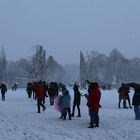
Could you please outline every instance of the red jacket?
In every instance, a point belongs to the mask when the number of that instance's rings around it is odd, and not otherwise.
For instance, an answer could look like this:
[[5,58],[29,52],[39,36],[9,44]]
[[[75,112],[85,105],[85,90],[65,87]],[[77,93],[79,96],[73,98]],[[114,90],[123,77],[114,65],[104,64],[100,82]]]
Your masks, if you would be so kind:
[[91,83],[93,84],[89,86],[92,86],[90,88],[92,89],[90,89],[88,98],[87,105],[92,111],[96,113],[99,112],[99,104],[101,96],[101,93],[99,89],[98,83]]
[[44,88],[42,84],[38,83],[36,87],[36,97],[41,99],[44,98]]

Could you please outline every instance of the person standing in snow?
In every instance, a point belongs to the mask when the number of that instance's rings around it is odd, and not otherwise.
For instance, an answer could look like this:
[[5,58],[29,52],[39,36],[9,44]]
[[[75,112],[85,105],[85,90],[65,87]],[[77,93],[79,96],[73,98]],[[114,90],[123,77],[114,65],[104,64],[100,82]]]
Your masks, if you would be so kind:
[[77,117],[81,117],[80,106],[81,98],[81,94],[79,90],[79,86],[77,82],[75,82],[74,85],[73,89],[74,91],[74,96],[73,107],[71,116],[74,117],[75,109],[76,105],[77,107],[78,113]]
[[90,126],[88,128],[100,127],[99,126],[99,116],[98,111],[99,113],[100,102],[101,94],[98,83],[96,82],[91,83],[89,85],[88,92],[89,94],[87,98],[87,105],[89,109],[90,119]]
[[129,108],[131,109],[132,108],[130,98],[129,94],[130,90],[129,89],[129,85],[128,87],[125,83],[126,92],[125,97],[128,102]]
[[15,91],[17,90],[17,86],[19,84],[16,82],[15,81],[12,87],[12,90]]
[[1,95],[2,101],[5,101],[5,93],[7,92],[7,88],[5,84],[3,82],[0,87],[1,91]]
[[132,87],[134,90],[134,94],[132,100],[132,105],[134,106],[135,120],[140,120],[140,84],[134,83],[128,83],[127,86]]
[[71,119],[71,110],[70,105],[71,101],[71,97],[68,90],[67,90],[65,86],[62,90],[63,97],[62,100],[63,109],[64,109],[63,115],[63,119],[66,120],[66,117],[68,113],[69,119],[70,121]]
[[123,108],[128,108],[126,105],[126,97],[127,91],[126,86],[123,82],[121,86],[118,90],[119,96],[118,108],[121,108],[121,102],[123,99]]
[[64,119],[64,109],[62,99],[63,101],[63,95],[58,95],[54,100],[54,108],[61,113],[60,119]]

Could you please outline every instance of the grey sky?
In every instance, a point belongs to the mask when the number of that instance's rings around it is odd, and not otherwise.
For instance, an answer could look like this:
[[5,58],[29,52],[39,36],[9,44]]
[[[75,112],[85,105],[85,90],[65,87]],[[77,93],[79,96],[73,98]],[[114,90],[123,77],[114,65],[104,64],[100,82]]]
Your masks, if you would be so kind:
[[79,51],[81,50],[85,53],[88,51],[95,50],[108,55],[113,48],[118,48],[126,57],[131,58],[140,56],[140,0],[0,0],[0,46],[4,45],[8,60],[14,60],[19,59],[23,57],[27,58],[33,54],[33,46],[37,44],[41,44],[45,47],[47,52],[47,56],[52,55],[60,64],[73,63],[79,63]]

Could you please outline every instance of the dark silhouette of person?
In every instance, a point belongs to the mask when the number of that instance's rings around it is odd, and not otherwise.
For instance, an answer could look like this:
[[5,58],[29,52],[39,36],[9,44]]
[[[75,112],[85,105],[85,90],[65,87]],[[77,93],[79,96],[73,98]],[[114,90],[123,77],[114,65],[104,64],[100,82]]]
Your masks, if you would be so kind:
[[80,105],[81,99],[81,94],[79,90],[79,85],[76,83],[78,82],[74,83],[74,88],[73,86],[74,94],[74,98],[73,105],[72,112],[71,116],[74,117],[75,109],[75,107],[77,107],[78,113],[77,117],[81,117]]
[[5,93],[7,92],[7,88],[5,84],[3,82],[0,87],[1,91],[1,95],[2,101],[5,101]]

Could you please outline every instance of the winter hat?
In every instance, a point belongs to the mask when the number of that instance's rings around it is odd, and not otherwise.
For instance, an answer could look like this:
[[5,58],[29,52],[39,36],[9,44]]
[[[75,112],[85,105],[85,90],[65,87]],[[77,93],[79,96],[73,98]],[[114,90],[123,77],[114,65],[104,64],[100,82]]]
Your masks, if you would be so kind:
[[89,85],[93,83],[94,82],[92,82],[89,80],[87,80],[87,84]]

